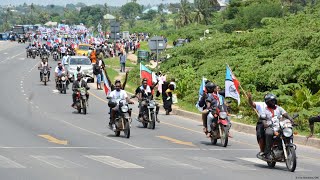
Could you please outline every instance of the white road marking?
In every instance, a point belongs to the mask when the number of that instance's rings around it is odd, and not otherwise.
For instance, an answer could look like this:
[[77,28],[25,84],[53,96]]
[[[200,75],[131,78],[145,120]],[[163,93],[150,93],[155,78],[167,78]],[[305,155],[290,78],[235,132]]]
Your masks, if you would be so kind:
[[35,106],[35,108],[39,109],[39,106]]
[[91,131],[80,127],[66,121],[62,120],[59,119],[60,122],[64,123],[73,127],[79,129],[88,133],[96,135],[112,141],[116,142],[132,147],[139,149],[140,147],[127,143],[111,138],[97,133]]
[[116,168],[145,168],[143,167],[138,165],[125,161],[109,156],[99,156],[89,155],[85,155],[85,157],[86,157],[93,160],[109,165]]
[[13,161],[5,157],[0,155],[0,167],[5,168],[25,168],[24,166]]
[[166,158],[161,156],[148,156],[144,157],[144,159],[152,161],[152,162],[160,165],[167,166],[175,168],[182,168],[191,169],[199,170],[203,169],[201,168],[184,163],[174,160],[170,158]]
[[239,165],[238,164],[227,161],[222,160],[210,157],[191,157],[192,160],[198,161],[203,163],[207,163],[211,165],[218,166],[224,168],[236,170],[255,170],[257,169],[250,168],[245,166]]
[[26,94],[24,94],[22,95],[26,96]]
[[[267,162],[261,160],[257,158],[237,158],[239,159],[250,162],[257,164],[263,165],[267,166]],[[286,164],[284,163],[279,163],[277,162],[275,167],[279,166],[278,167],[286,168]],[[297,171],[313,171],[311,170],[305,169],[297,167],[296,170]]]
[[59,90],[52,90],[52,92],[56,94],[59,93]]
[[57,156],[34,156],[32,155],[30,156],[38,160],[55,167],[58,168],[74,168],[85,167],[81,165],[65,159],[66,158],[64,158]]
[[9,54],[7,53],[2,53],[5,54]]
[[24,93],[24,90],[21,90],[22,93]]

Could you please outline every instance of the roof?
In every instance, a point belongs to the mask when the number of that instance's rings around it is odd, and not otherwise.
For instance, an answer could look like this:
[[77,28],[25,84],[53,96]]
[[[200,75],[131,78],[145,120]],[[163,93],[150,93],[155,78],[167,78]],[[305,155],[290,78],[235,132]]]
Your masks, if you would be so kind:
[[55,22],[50,21],[44,24],[46,26],[57,26],[58,24],[59,23]]
[[107,14],[103,16],[104,19],[109,20],[115,19],[115,16],[114,16],[110,14]]
[[[143,11],[142,13],[145,14],[149,12],[151,10],[158,12],[158,7],[156,6],[154,6],[150,8]],[[165,9],[162,11],[165,13],[171,14],[171,12],[169,10]]]
[[228,5],[230,0],[217,0],[220,6],[227,6]]

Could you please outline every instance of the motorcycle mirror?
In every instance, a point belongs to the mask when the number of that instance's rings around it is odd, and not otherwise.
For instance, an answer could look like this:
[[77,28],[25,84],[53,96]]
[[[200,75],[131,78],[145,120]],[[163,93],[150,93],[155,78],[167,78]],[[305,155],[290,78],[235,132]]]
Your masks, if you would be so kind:
[[107,97],[105,98],[107,99],[111,99],[111,97],[109,96]]
[[297,113],[295,113],[292,118],[294,119],[300,116],[299,115],[298,113]]

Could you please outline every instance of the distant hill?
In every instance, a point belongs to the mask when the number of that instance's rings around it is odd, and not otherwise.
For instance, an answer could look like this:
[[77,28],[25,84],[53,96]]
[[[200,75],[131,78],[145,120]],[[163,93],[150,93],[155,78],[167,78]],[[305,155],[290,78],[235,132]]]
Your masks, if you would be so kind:
[[[28,4],[35,3],[33,4],[44,5],[53,4],[58,5],[75,4],[79,2],[85,3],[85,4],[89,5],[98,4],[102,4],[106,3],[110,5],[111,6],[121,6],[126,3],[132,1],[130,0],[108,0],[104,1],[98,0],[67,0],[69,1],[61,0],[50,1],[46,0],[47,1],[39,0],[1,0],[0,3],[0,5],[10,5],[8,4],[14,5],[18,5],[22,4],[26,2]],[[142,5],[149,5],[147,4],[154,5],[162,3],[160,2],[167,3],[178,3],[181,1],[179,0],[138,0],[137,2]],[[193,0],[190,0],[190,2],[193,2]]]

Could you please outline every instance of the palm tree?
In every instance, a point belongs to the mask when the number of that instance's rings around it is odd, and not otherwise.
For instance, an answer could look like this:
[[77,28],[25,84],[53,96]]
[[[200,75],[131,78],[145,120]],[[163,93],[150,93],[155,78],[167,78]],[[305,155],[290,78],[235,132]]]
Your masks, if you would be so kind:
[[177,23],[178,27],[180,27],[190,24],[192,22],[191,19],[190,15],[192,10],[191,11],[191,6],[189,2],[187,1],[189,0],[181,0],[180,3],[179,16],[178,21],[177,19]]

